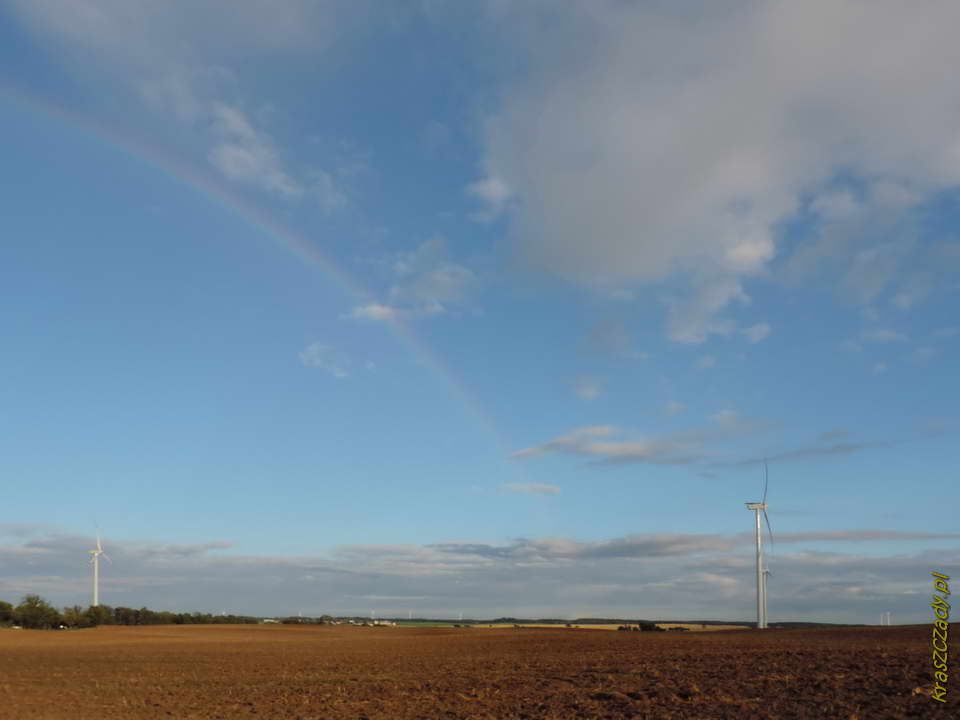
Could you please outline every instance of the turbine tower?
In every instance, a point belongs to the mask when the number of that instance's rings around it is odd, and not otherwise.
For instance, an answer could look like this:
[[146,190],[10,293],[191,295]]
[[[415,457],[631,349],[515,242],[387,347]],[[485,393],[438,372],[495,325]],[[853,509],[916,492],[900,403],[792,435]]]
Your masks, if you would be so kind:
[[768,568],[764,567],[763,572],[763,605],[764,627],[766,627],[768,619],[767,604],[767,599],[768,595],[767,591],[768,583],[768,578],[771,573]]
[[90,562],[93,567],[93,598],[92,607],[99,607],[99,559],[101,555],[109,561],[111,560],[105,553],[102,548],[99,530],[97,534],[96,549],[90,550],[91,558]]
[[765,568],[763,560],[761,514],[762,514],[772,541],[772,533],[766,511],[767,507],[766,500],[768,481],[768,468],[765,460],[765,479],[763,499],[760,503],[746,503],[746,507],[755,512],[756,546],[757,601],[757,629],[767,629],[767,577],[770,571]]

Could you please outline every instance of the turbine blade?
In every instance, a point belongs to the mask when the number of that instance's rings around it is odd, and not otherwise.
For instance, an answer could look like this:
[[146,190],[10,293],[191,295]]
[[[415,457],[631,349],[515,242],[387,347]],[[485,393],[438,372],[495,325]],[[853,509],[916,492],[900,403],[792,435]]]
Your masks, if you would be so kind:
[[770,548],[772,553],[774,543],[773,538],[772,530],[767,513],[766,509],[764,509],[763,512],[764,519],[768,532],[770,543]]
[[768,486],[768,465],[766,457],[764,460],[765,478],[763,496],[762,503],[766,503],[767,492]]
[[101,552],[102,557],[112,564],[112,560],[111,559],[105,552]]

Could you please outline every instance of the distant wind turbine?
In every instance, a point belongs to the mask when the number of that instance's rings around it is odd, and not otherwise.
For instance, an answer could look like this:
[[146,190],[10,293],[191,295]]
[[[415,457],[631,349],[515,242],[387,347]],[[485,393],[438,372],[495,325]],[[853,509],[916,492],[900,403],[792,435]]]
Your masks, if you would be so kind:
[[766,499],[768,487],[768,469],[766,459],[764,463],[765,471],[765,481],[762,501],[758,503],[746,503],[747,508],[755,512],[756,526],[756,562],[757,584],[757,629],[767,629],[767,576],[771,573],[764,567],[762,543],[761,512],[762,514],[770,537],[771,547],[773,539],[772,532],[767,514],[767,508]]
[[98,530],[97,534],[96,549],[88,551],[92,556],[90,561],[93,567],[93,599],[92,606],[95,607],[99,606],[99,559],[101,555],[107,560],[112,563],[110,559],[102,549],[101,538]]

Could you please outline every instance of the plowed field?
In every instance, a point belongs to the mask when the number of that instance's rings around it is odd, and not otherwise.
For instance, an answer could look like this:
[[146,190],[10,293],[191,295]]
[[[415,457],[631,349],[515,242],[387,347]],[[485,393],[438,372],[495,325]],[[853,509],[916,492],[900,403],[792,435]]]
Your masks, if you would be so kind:
[[499,629],[242,626],[113,628],[57,632],[0,630],[0,718],[9,719],[274,718],[326,719],[501,718],[843,718],[960,718],[956,666],[951,667],[950,693],[946,706],[931,699],[930,630],[929,626],[682,633],[626,633],[581,629]]

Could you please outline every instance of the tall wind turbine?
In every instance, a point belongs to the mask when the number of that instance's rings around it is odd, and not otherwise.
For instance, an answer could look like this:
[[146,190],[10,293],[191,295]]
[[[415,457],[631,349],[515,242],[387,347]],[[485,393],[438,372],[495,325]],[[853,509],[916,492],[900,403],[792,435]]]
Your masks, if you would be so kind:
[[766,510],[767,508],[766,500],[768,485],[768,468],[765,460],[765,480],[763,498],[760,503],[746,503],[747,508],[755,512],[756,544],[757,601],[757,629],[767,629],[767,577],[770,571],[765,568],[763,561],[761,517],[762,512],[772,543],[772,532]]
[[92,556],[90,561],[93,567],[93,599],[92,606],[95,607],[99,606],[99,559],[101,555],[106,559],[111,562],[109,557],[103,552],[99,531],[97,533],[96,549],[88,551]]

